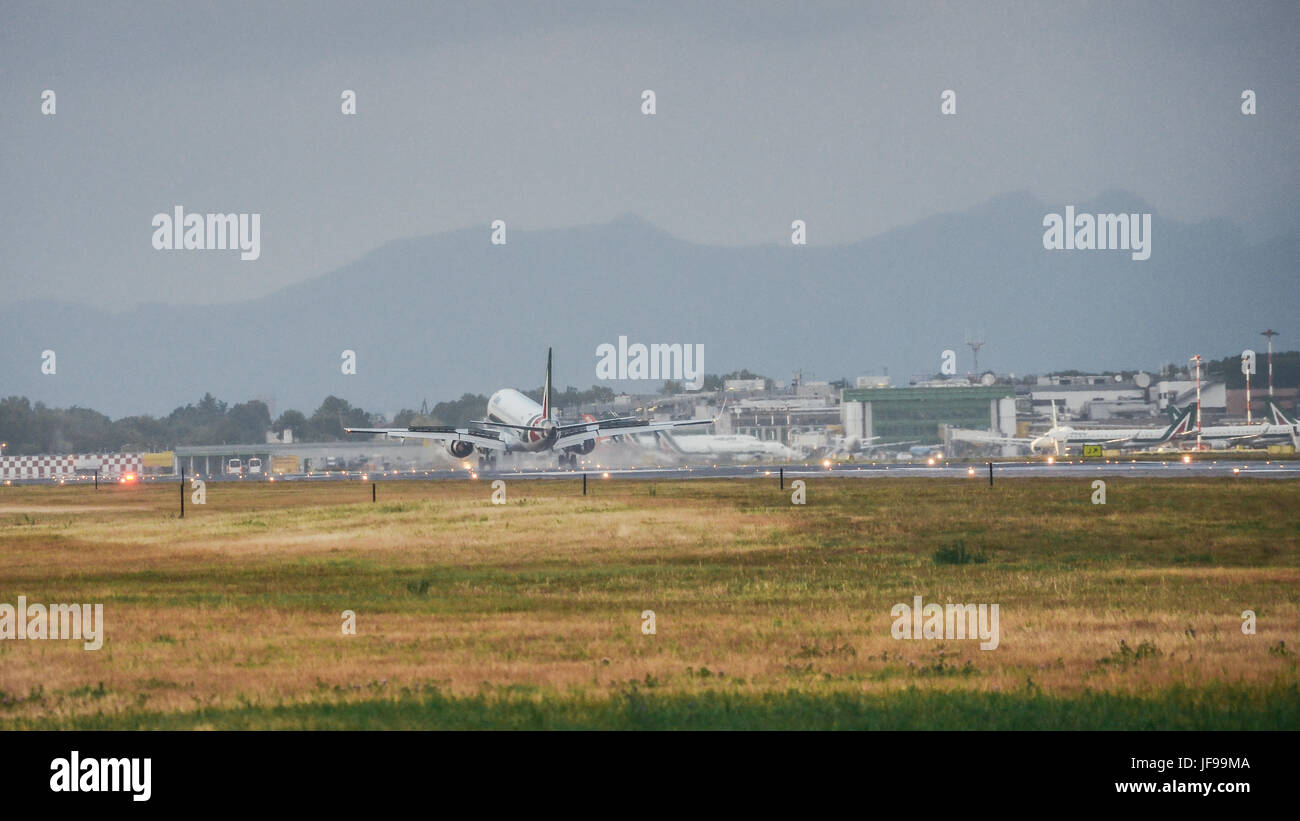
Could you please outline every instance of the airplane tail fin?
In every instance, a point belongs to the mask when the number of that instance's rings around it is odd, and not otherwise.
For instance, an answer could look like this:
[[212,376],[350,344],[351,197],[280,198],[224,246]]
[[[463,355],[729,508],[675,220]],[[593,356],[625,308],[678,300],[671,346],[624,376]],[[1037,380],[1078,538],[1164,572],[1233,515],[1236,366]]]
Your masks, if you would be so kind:
[[1294,426],[1300,423],[1296,419],[1290,418],[1285,413],[1271,398],[1266,401],[1270,411],[1271,423],[1277,425]]
[[1191,428],[1194,417],[1195,405],[1189,405],[1181,411],[1174,414],[1174,419],[1159,441],[1165,442],[1188,433]]
[[548,421],[551,417],[552,368],[552,349],[548,347],[548,354],[542,398],[542,418]]

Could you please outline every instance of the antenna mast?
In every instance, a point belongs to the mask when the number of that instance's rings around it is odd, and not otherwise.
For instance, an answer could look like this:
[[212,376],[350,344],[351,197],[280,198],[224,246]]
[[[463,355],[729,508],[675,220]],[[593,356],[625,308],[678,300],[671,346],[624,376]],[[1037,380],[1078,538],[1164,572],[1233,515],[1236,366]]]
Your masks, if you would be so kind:
[[983,332],[981,330],[978,339],[972,339],[968,334],[964,343],[972,349],[974,360],[974,370],[976,375],[979,375],[978,357],[979,351],[984,345],[985,341]]

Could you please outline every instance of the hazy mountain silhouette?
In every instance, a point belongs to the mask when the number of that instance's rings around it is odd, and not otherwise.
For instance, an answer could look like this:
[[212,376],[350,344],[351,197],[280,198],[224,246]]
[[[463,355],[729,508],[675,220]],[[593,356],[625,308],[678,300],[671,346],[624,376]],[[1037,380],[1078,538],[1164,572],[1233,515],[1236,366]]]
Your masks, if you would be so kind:
[[[1059,368],[1153,367],[1201,353],[1210,358],[1259,344],[1258,332],[1270,325],[1287,333],[1297,312],[1297,234],[1251,245],[1240,227],[1220,220],[1188,225],[1153,216],[1152,257],[1136,262],[1125,251],[1053,252],[1042,249],[1042,216],[1072,203],[1080,213],[1153,210],[1127,192],[1108,192],[1093,202],[1045,203],[1023,193],[1001,196],[966,212],[941,215],[848,245],[791,247],[787,242],[748,247],[711,247],[679,240],[631,214],[604,225],[544,231],[510,229],[507,246],[491,246],[487,227],[391,242],[344,267],[257,300],[199,307],[144,305],[116,314],[71,302],[29,301],[0,308],[0,395],[22,394],[49,404],[91,406],[111,415],[164,412],[211,392],[233,403],[255,397],[273,399],[274,413],[292,407],[309,412],[331,393],[371,410],[389,411],[506,385],[540,385],[547,346],[554,346],[558,386],[595,384],[595,347],[625,334],[631,341],[703,343],[705,371],[719,373],[745,367],[785,380],[796,367],[824,379],[890,369],[896,384],[937,369],[943,348],[957,349],[962,371],[972,367],[963,332],[984,331],[981,366],[1020,373]],[[342,375],[339,356],[345,348],[357,351],[358,374]],[[40,374],[43,349],[57,352],[57,376]]]

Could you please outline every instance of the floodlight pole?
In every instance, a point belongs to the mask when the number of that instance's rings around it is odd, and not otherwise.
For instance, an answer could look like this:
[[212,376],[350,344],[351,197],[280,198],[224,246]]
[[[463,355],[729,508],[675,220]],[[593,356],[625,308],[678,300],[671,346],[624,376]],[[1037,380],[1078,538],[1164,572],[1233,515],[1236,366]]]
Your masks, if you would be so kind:
[[1197,444],[1196,449],[1199,453],[1202,449],[1202,435],[1201,384],[1200,369],[1201,357],[1198,353],[1189,360],[1195,362],[1196,372],[1197,413]]
[[1249,426],[1252,422],[1251,395],[1251,389],[1250,382],[1251,372],[1249,367],[1245,367],[1246,391],[1246,397],[1247,423]]
[[1268,369],[1268,389],[1270,400],[1272,400],[1274,395],[1273,382],[1272,343],[1272,338],[1279,334],[1270,328],[1260,334],[1266,337],[1267,341]]

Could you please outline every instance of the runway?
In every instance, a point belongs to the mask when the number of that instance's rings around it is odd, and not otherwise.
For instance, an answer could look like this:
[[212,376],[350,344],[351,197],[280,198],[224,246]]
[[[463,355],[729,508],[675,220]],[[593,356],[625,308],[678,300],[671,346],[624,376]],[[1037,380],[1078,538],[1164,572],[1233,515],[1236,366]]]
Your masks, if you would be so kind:
[[[716,466],[587,470],[587,478],[634,479],[692,479],[697,478],[778,479],[782,474],[786,480],[816,478],[876,479],[895,478],[960,478],[989,480],[988,462],[954,464],[834,464],[829,467],[800,464],[777,466]],[[1300,478],[1300,461],[1262,463],[1247,461],[1189,462],[1166,462],[1106,463],[1086,462],[1048,464],[1043,462],[993,462],[993,478],[1101,477],[1118,476],[1149,478],[1185,478],[1211,476],[1266,478]],[[585,471],[504,471],[479,473],[479,478],[575,478]]]
[[[211,482],[352,482],[522,479],[545,480],[578,480],[585,474],[588,481],[726,479],[757,479],[786,480],[820,478],[853,479],[968,479],[988,482],[989,462],[949,462],[932,465],[924,463],[835,463],[827,467],[812,463],[793,463],[782,465],[711,465],[659,467],[618,467],[595,465],[571,469],[519,469],[483,470],[449,469],[328,472],[236,477],[220,475],[189,477]],[[1300,479],[1300,460],[1242,460],[1216,459],[1185,462],[1180,460],[1123,462],[1073,461],[1009,461],[993,462],[993,478],[1088,478],[1121,477],[1163,479],[1220,477],[1266,479]],[[18,479],[3,482],[9,485],[82,485],[92,483],[92,477],[82,476],[62,482],[54,478]],[[179,481],[175,475],[141,477],[142,484],[170,483]],[[100,477],[101,484],[117,484],[114,478]]]
[[[923,478],[989,480],[988,462],[948,462],[934,465],[886,463],[873,464],[836,463],[827,468],[814,463],[777,465],[713,465],[669,467],[596,467],[543,470],[514,469],[475,471],[445,469],[428,471],[382,471],[367,473],[296,474],[276,477],[276,481],[375,481],[497,479],[573,480],[586,475],[589,481],[626,480],[757,479],[785,480],[819,478],[856,479]],[[1230,477],[1266,479],[1300,479],[1300,460],[1230,460],[1119,463],[1121,462],[993,462],[994,482],[999,478],[1109,477],[1174,478]],[[258,478],[226,479],[226,481],[266,481]]]

